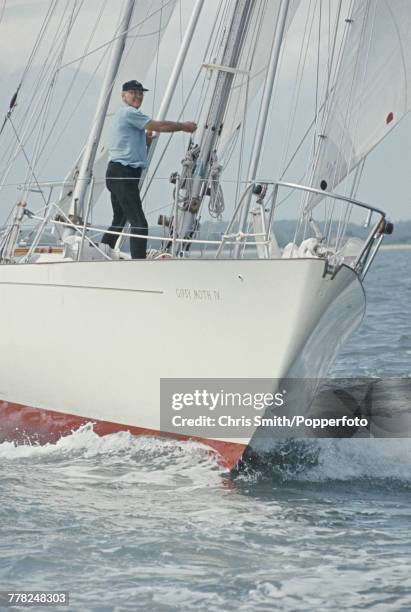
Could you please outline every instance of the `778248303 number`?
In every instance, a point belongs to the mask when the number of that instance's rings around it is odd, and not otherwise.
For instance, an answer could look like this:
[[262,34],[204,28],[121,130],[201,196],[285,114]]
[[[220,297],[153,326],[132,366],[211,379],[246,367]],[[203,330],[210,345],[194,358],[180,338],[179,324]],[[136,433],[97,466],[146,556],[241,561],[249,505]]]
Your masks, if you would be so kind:
[[7,607],[19,606],[23,607],[38,606],[53,606],[60,605],[67,606],[69,603],[69,593],[65,591],[52,592],[42,591],[0,591],[0,606]]

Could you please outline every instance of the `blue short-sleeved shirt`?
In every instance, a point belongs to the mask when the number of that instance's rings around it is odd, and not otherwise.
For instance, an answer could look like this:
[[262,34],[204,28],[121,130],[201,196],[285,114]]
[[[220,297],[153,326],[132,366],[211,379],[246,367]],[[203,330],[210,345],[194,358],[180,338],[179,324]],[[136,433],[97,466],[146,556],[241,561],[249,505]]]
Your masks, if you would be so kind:
[[109,160],[136,168],[140,167],[145,168],[147,165],[147,149],[145,128],[151,118],[142,113],[140,110],[126,104],[123,105],[115,114],[113,118],[109,136],[108,146],[109,150]]

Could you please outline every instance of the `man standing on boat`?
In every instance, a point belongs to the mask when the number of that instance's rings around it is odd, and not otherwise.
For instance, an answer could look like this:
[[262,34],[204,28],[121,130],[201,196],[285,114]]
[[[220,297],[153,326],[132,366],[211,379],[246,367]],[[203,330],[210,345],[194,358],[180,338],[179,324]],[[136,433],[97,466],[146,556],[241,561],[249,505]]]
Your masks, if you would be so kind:
[[[112,223],[108,231],[121,232],[127,221],[130,225],[130,233],[148,236],[148,225],[142,206],[139,190],[139,181],[143,169],[147,167],[147,145],[151,142],[152,132],[185,132],[192,133],[197,129],[197,125],[193,122],[154,121],[140,110],[144,97],[144,92],[148,91],[140,82],[133,80],[122,84],[122,99],[124,103],[114,116],[109,139],[109,162],[106,175],[106,184],[111,196],[113,211],[113,218]],[[132,259],[145,259],[147,238],[130,238],[130,249]],[[115,234],[106,233],[101,242],[114,248],[118,238]]]

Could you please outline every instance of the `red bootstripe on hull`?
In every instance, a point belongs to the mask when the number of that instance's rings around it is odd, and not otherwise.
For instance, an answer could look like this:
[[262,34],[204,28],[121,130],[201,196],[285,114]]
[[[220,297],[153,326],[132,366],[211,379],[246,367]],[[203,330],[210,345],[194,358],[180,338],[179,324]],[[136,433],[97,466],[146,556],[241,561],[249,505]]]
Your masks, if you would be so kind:
[[214,449],[219,455],[222,463],[226,468],[231,469],[235,467],[242,456],[246,448],[244,444],[219,441],[198,437],[180,435],[106,421],[87,418],[69,414],[2,401],[0,401],[0,442],[9,441],[24,443],[33,442],[43,444],[56,441],[63,436],[69,435],[82,426],[89,422],[93,422],[93,431],[98,435],[102,436],[122,431],[127,431],[136,436],[160,436],[184,441],[191,440],[203,443]]

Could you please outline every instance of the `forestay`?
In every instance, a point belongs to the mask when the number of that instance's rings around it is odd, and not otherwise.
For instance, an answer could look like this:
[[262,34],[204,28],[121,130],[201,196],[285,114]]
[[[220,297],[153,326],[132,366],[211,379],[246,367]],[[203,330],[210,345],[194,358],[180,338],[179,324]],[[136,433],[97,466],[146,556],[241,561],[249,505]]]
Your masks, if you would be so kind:
[[[325,122],[316,167],[313,174],[312,186],[316,188],[331,191],[350,173],[399,122],[410,109],[411,103],[411,9],[409,0],[357,0],[353,12],[331,101],[327,106],[331,109]],[[311,209],[322,199],[315,195],[307,202],[307,210]]]
[[[107,141],[107,135],[110,122],[110,117],[118,107],[120,100],[119,95],[122,83],[133,78],[137,78],[143,81],[158,52],[158,46],[165,32],[176,4],[178,0],[139,0],[135,4],[132,21],[129,30],[121,64],[114,84],[112,96],[93,171],[94,185],[92,203],[96,202],[104,187],[104,177],[108,160]],[[65,180],[58,206],[67,213],[81,158],[80,158]]]

